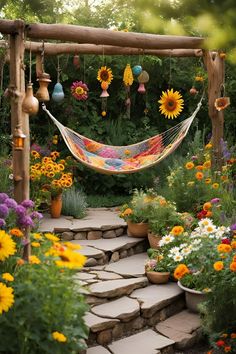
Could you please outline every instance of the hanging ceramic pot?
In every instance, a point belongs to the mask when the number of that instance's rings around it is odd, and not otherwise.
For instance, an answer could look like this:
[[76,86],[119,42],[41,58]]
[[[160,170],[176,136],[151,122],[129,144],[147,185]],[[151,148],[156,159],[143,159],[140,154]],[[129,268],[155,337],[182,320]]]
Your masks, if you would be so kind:
[[136,76],[140,75],[142,71],[142,66],[138,65],[135,65],[132,69],[133,74]]
[[31,83],[30,82],[27,86],[26,93],[22,103],[22,110],[30,115],[33,115],[37,114],[39,107],[39,102],[37,98],[33,96],[33,84]]
[[53,94],[52,92],[52,97],[53,101],[57,102],[58,103],[62,101],[63,101],[64,97],[65,97],[62,85],[60,84],[62,83],[57,82],[54,87]]
[[105,97],[109,97],[109,93],[107,92],[108,86],[109,86],[107,82],[103,81],[102,80],[101,86],[102,90],[103,90],[100,96],[100,97],[104,98]]
[[49,93],[48,90],[48,86],[51,81],[50,79],[50,75],[44,72],[37,80],[38,81],[40,86],[36,94],[37,99],[41,102],[45,101],[49,101],[50,99]]
[[138,91],[139,93],[144,94],[146,92],[145,85],[143,85],[149,81],[149,75],[146,71],[142,71],[140,75],[138,76],[138,80],[139,84]]

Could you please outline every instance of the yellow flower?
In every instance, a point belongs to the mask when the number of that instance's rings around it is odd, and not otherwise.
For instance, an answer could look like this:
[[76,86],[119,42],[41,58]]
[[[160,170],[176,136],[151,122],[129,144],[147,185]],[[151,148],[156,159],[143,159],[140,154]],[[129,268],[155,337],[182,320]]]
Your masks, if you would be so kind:
[[131,208],[129,208],[125,209],[125,211],[123,213],[123,215],[128,216],[126,215],[131,215],[133,212]]
[[79,244],[75,244],[70,242],[65,242],[64,245],[68,248],[72,250],[77,250],[81,249],[81,246]]
[[36,256],[33,255],[29,256],[29,263],[32,264],[40,264],[41,262],[39,258]]
[[188,162],[185,164],[185,168],[189,170],[194,168],[194,163],[192,162]]
[[199,82],[203,82],[204,80],[204,78],[202,76],[198,75],[196,76],[195,77],[195,81]]
[[174,236],[178,236],[184,232],[184,228],[181,226],[174,226],[171,231],[170,233],[174,235]]
[[179,264],[176,269],[175,268],[174,275],[175,279],[179,279],[178,280],[182,278],[184,275],[189,273],[190,272],[188,268],[185,264]]
[[204,162],[203,165],[204,168],[209,169],[211,166],[211,162],[212,161],[208,160]]
[[10,309],[14,302],[13,288],[11,287],[7,287],[4,283],[0,283],[0,313],[1,315],[4,311],[6,312]]
[[[2,276],[3,279],[10,282],[14,281],[14,277],[9,273],[3,273]],[[1,293],[0,296],[1,298]]]
[[34,158],[35,159],[41,158],[40,157],[40,155],[37,151],[33,150],[32,149],[31,154]]
[[57,331],[53,332],[52,335],[53,339],[59,342],[66,342],[67,340],[67,338],[64,334]]
[[56,242],[60,240],[59,237],[58,237],[51,233],[45,233],[44,235],[47,239],[51,241]]
[[215,262],[213,266],[216,271],[221,271],[224,267],[224,265],[222,261],[219,261]]
[[134,81],[133,77],[132,68],[131,70],[130,64],[127,64],[125,69],[124,72],[123,77],[123,81],[126,87],[127,86],[131,86],[133,83],[133,79]]
[[0,231],[0,261],[4,261],[10,256],[15,254],[16,252],[16,244],[12,239],[5,231],[1,230]]
[[23,232],[17,228],[14,228],[9,231],[10,235],[18,237],[23,237]]
[[102,82],[104,81],[108,83],[109,85],[113,79],[113,77],[111,69],[106,67],[107,66],[103,66],[98,70],[97,79],[98,81]]
[[33,233],[32,235],[35,240],[42,240],[42,237],[40,233]]
[[219,187],[219,183],[213,183],[212,186],[213,189],[218,189]]
[[196,183],[193,181],[189,181],[187,184],[187,186],[191,187]]
[[80,254],[77,252],[73,252],[73,251],[69,249],[64,249],[66,250],[60,251],[58,253],[59,258],[60,256],[60,260],[58,260],[55,262],[57,266],[62,267],[73,269],[77,268],[81,268],[84,264],[86,260],[86,258],[85,256]]
[[211,178],[206,178],[205,180],[205,184],[211,184]]
[[205,145],[205,149],[210,149],[214,146],[210,143],[209,143]]
[[171,119],[173,119],[177,117],[183,109],[183,105],[184,101],[181,94],[177,91],[173,92],[173,87],[171,90],[167,90],[165,93],[163,90],[161,98],[158,102],[162,105],[158,108],[161,112],[161,114],[164,114],[166,118]]
[[32,241],[31,246],[37,248],[41,246],[39,242],[33,242]]

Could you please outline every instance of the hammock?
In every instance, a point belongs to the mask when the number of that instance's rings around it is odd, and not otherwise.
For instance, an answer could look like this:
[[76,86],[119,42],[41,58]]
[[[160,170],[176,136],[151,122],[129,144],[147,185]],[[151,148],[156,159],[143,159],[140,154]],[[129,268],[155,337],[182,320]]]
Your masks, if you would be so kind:
[[141,142],[135,144],[124,146],[113,146],[100,143],[83,136],[63,125],[49,112],[44,103],[42,106],[43,110],[48,114],[61,133],[72,155],[80,162],[88,167],[105,174],[128,174],[140,171],[150,167],[156,164],[172,153],[180,144],[187,134],[193,120],[200,109],[202,102],[202,97],[192,115],[168,130],[155,136]]

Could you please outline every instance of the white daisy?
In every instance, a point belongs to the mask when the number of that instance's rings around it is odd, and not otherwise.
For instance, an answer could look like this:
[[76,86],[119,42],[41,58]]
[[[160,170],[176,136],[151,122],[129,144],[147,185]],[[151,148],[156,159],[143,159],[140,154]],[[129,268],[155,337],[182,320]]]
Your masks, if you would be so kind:
[[173,259],[175,262],[179,262],[183,260],[183,256],[179,253],[175,254],[173,257]]
[[179,253],[180,249],[179,247],[174,247],[172,248],[171,248],[169,252],[171,255],[175,255],[175,254]]
[[170,235],[163,236],[159,243],[159,246],[162,247],[162,246],[167,244],[173,241],[174,239],[174,237],[173,236],[169,234]]
[[186,247],[182,249],[181,254],[182,256],[186,256],[190,254],[191,252],[191,248],[190,247]]

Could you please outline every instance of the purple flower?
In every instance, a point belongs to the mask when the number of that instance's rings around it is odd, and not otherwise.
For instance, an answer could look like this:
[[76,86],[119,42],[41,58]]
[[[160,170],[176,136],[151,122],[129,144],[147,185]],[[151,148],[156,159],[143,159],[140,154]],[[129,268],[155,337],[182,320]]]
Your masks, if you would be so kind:
[[26,211],[26,208],[25,207],[21,205],[17,205],[17,207],[15,209],[16,214],[19,216],[25,215]]
[[43,217],[44,216],[40,213],[36,211],[33,211],[30,215],[30,216],[32,219],[36,219],[41,220]]
[[17,203],[14,199],[10,198],[9,198],[5,200],[4,203],[8,208],[14,209],[16,208],[18,204]]
[[0,204],[0,217],[4,219],[8,216],[9,211],[8,207],[4,204]]
[[212,205],[213,204],[216,204],[220,202],[220,199],[218,198],[214,198],[210,201]]
[[233,223],[230,227],[231,232],[232,231],[236,231],[236,222],[234,225]]
[[2,203],[8,198],[9,198],[7,194],[5,193],[0,193],[0,203]]
[[4,225],[5,227],[5,223],[6,224],[4,219],[0,218],[0,227],[1,229]]
[[20,226],[25,227],[32,226],[30,227],[34,226],[34,223],[30,216],[26,215],[25,215],[21,217],[19,217],[18,222]]
[[33,208],[35,204],[34,203],[32,200],[25,200],[21,202],[21,205],[26,208]]

